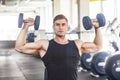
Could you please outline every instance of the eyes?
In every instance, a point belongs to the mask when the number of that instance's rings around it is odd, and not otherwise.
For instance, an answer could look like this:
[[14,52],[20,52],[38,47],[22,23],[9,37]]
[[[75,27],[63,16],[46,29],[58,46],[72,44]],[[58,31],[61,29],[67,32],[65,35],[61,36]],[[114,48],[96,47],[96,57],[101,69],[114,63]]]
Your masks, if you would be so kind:
[[68,24],[64,23],[55,23],[55,26],[66,26]]

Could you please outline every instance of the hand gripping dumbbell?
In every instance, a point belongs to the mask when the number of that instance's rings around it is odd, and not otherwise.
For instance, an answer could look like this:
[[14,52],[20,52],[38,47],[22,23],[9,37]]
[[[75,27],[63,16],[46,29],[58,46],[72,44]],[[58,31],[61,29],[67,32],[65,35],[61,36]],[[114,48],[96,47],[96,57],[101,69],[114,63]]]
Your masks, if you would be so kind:
[[[93,26],[91,22],[91,20],[89,16],[84,16],[82,20],[83,26],[86,30],[88,30],[92,29],[92,25]],[[96,19],[97,19],[99,23],[99,27],[101,27],[105,26],[106,22],[105,16],[101,13],[100,13],[96,15]]]
[[[23,23],[28,23],[24,21],[26,20],[23,19],[23,13],[21,13],[19,14],[18,23],[18,28],[21,28]],[[40,16],[37,15],[35,18],[34,27],[35,30],[38,30],[39,28],[40,20]]]

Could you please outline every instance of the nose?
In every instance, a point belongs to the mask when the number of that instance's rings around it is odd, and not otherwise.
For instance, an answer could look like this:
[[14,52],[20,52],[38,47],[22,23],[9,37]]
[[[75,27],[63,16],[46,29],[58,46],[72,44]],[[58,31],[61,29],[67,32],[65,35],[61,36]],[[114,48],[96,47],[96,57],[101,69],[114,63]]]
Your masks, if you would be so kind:
[[61,24],[60,23],[59,28],[62,28],[64,26]]
[[61,23],[59,26],[59,29],[63,29],[63,25]]

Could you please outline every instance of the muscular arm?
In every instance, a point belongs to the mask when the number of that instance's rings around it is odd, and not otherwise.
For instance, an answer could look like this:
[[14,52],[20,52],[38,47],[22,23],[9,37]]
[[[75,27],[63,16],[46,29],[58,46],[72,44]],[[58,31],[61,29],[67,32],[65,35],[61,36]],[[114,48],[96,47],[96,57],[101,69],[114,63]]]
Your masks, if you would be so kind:
[[83,42],[81,46],[81,51],[82,53],[86,53],[95,52],[101,49],[102,47],[102,38],[100,29],[96,29],[95,32],[95,37],[93,42]]
[[95,29],[95,33],[96,35],[93,43],[96,45],[97,50],[100,50],[102,47],[102,35],[100,29]]
[[37,44],[39,42],[30,43],[26,43],[26,38],[28,30],[28,28],[34,24],[34,20],[32,19],[28,19],[29,23],[25,23],[18,36],[16,41],[15,48],[18,52],[26,53],[29,54],[33,54],[38,53],[38,50],[41,46]]
[[101,49],[102,47],[102,36],[100,28],[98,28],[99,26],[99,24],[97,20],[95,19],[94,19],[91,21],[94,27],[95,29],[96,27],[95,32],[95,37],[93,41],[94,42],[83,42],[81,46],[81,52],[86,53],[95,52]]
[[32,46],[37,47],[35,44],[36,43],[26,43],[26,38],[28,29],[28,25],[24,25],[19,34],[16,41],[15,49],[20,52],[27,53],[35,53],[37,51],[31,47],[34,47]]

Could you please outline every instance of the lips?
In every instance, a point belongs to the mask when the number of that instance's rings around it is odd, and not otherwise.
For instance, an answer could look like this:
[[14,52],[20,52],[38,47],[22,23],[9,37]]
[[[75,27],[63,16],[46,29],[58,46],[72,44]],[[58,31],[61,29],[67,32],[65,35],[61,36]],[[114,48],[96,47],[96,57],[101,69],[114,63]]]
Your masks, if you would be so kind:
[[65,32],[63,31],[57,31],[60,32]]

